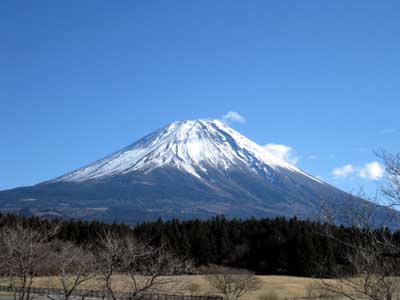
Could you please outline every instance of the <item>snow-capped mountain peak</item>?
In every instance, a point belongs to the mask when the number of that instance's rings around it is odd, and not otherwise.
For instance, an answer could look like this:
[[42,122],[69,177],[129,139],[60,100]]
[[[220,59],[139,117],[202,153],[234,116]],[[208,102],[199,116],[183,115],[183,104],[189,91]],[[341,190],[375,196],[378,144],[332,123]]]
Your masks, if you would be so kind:
[[244,218],[257,217],[296,216],[300,218],[313,218],[321,208],[321,204],[336,207],[346,202],[350,195],[311,176],[270,153],[267,149],[253,142],[219,120],[195,120],[174,122],[148,135],[134,143],[106,157],[84,167],[55,179],[32,186],[0,191],[0,209],[31,213],[69,218],[100,219],[108,221],[120,220],[132,225],[140,221],[177,218],[181,219],[208,218],[220,214],[230,217]]
[[215,170],[224,171],[234,168],[247,168],[253,172],[264,173],[267,177],[269,168],[275,169],[280,168],[305,175],[319,182],[319,180],[301,171],[294,166],[269,153],[265,148],[251,141],[219,120],[188,120],[174,122],[162,128],[117,152],[87,166],[57,178],[55,181],[68,181],[79,182],[132,172],[140,170],[148,173],[155,169],[168,166],[173,167],[190,174],[200,179],[211,168]]

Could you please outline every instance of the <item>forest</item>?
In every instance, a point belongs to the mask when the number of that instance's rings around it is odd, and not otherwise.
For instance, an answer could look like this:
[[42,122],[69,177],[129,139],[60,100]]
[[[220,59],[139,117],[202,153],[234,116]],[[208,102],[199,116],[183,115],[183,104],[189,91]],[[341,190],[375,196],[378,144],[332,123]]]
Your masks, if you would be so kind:
[[[248,270],[260,275],[276,274],[312,277],[334,277],[338,266],[346,266],[347,253],[352,250],[346,244],[346,239],[351,238],[350,244],[357,240],[362,241],[365,235],[364,231],[359,229],[325,224],[294,218],[231,220],[221,216],[217,216],[209,220],[200,220],[184,221],[174,220],[164,221],[160,219],[154,222],[149,222],[130,227],[125,224],[108,224],[96,221],[90,222],[75,220],[62,221],[52,220],[45,220],[38,217],[27,217],[4,214],[0,216],[0,227],[21,224],[34,228],[51,228],[56,222],[59,229],[56,234],[59,240],[73,243],[80,246],[96,245],[102,233],[111,232],[121,237],[132,236],[154,246],[162,246],[179,256],[192,260],[196,266],[200,266],[212,264]],[[391,232],[387,229],[378,229],[378,234],[390,239],[396,244],[400,242],[400,232]],[[332,234],[342,241],[338,244],[332,237],[325,234],[327,226]]]

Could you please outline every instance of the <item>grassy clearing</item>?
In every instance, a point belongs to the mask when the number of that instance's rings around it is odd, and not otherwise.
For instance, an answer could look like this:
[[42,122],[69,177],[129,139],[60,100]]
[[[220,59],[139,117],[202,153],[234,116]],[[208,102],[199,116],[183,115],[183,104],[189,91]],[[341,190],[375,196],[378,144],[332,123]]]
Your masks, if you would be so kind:
[[[261,287],[257,291],[251,292],[242,298],[244,300],[258,300],[264,298],[266,300],[268,295],[277,295],[280,299],[302,297],[306,296],[308,287],[312,285],[318,285],[319,280],[310,278],[295,277],[287,276],[257,276],[262,282]],[[202,276],[196,275],[192,275],[190,276],[181,276],[177,277],[177,281],[180,284],[165,285],[160,292],[169,293],[199,295],[218,295],[218,293]],[[44,287],[61,288],[60,283],[56,277],[39,277],[34,279],[34,287]],[[116,290],[125,291],[129,291],[129,281],[127,277],[123,275],[116,275],[113,279],[113,285]],[[92,289],[97,290],[102,288],[100,280],[93,279],[81,285],[80,289]],[[9,282],[5,278],[0,279],[0,284],[5,285]]]

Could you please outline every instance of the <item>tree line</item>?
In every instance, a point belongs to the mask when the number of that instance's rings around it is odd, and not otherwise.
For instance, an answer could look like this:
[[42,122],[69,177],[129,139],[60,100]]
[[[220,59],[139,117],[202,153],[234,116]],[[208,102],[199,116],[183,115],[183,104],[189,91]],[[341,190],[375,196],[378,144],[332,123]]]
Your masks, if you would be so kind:
[[[267,219],[229,220],[220,215],[209,220],[181,221],[176,220],[151,222],[141,224],[135,227],[134,231],[137,236],[145,238],[151,237],[154,245],[164,245],[182,255],[191,257],[197,265],[213,264],[250,270],[260,275],[268,275],[273,274],[312,277],[336,277],[338,266],[350,274],[357,272],[347,263],[347,257],[356,241],[361,244],[369,242],[370,230],[357,227],[338,226],[293,218],[289,219],[281,218]],[[400,242],[400,232],[394,233],[385,228],[373,230],[375,236],[383,236],[397,244]]]
[[[246,269],[261,275],[274,274],[315,277],[326,277],[335,276],[339,266],[344,266],[349,274],[353,271],[346,260],[351,249],[348,245],[366,239],[367,233],[360,228],[329,225],[316,222],[291,218],[232,220],[220,216],[207,220],[181,221],[177,220],[148,222],[140,224],[132,228],[124,224],[108,224],[96,221],[90,222],[69,220],[69,221],[54,221],[44,220],[37,217],[26,217],[11,215],[0,215],[0,228],[19,224],[23,226],[40,230],[50,230],[56,223],[58,228],[53,237],[59,241],[67,242],[82,248],[104,246],[101,233],[112,232],[114,237],[137,239],[157,249],[163,248],[177,256],[189,259],[197,266],[213,265],[221,265],[233,268]],[[388,237],[396,243],[400,242],[400,232],[393,233],[386,229],[375,230],[378,235]],[[322,233],[329,232],[329,236]]]

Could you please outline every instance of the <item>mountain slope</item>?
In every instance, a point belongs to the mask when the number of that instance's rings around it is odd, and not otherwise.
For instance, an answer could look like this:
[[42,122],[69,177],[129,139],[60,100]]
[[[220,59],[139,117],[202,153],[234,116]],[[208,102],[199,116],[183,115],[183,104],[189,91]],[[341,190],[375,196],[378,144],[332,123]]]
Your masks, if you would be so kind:
[[[194,176],[201,179],[201,173],[206,173],[209,168],[226,171],[235,167],[242,167],[268,175],[268,168],[282,168],[308,176],[304,172],[270,154],[263,148],[217,120],[209,121],[203,120],[195,121],[181,121],[175,122],[149,135],[135,143],[90,165],[60,177],[54,181],[72,181],[77,182],[120,174],[125,174],[137,170],[148,172],[164,166],[173,166]],[[317,178],[309,177],[319,182]]]
[[337,202],[343,201],[350,196],[272,155],[263,148],[218,120],[177,121],[162,128],[117,152],[84,167],[49,181],[30,187],[19,188],[0,192],[0,208],[4,211],[17,211],[42,215],[91,219],[98,218],[108,221],[118,220],[131,223],[160,217],[185,219],[197,217],[204,218],[219,214],[224,214],[229,217],[246,217],[298,216],[304,218],[313,218],[322,201]]

